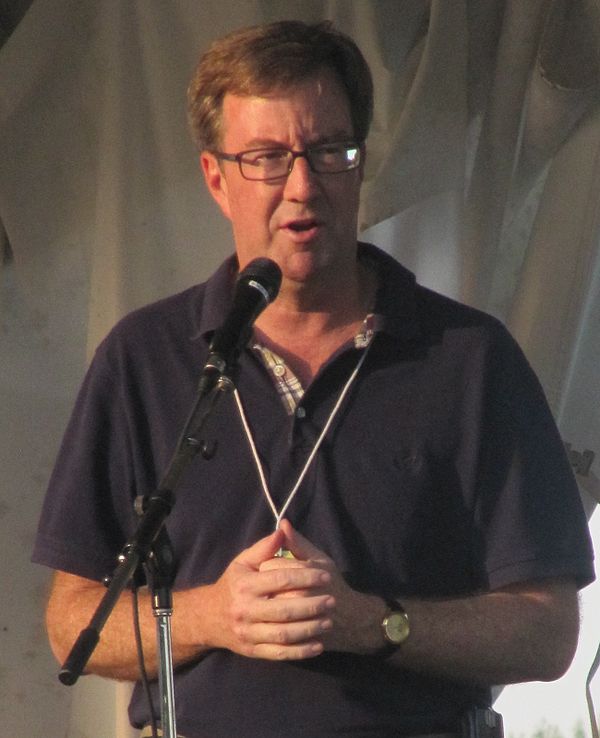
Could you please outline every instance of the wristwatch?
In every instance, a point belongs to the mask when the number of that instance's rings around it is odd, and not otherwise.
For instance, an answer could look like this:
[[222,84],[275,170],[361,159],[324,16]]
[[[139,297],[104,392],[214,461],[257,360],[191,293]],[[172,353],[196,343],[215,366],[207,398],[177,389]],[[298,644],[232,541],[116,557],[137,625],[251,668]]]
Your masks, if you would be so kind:
[[410,633],[410,627],[408,615],[400,603],[394,600],[383,598],[389,609],[381,623],[382,634],[385,640],[385,644],[377,653],[378,656],[383,657],[391,656],[407,639]]

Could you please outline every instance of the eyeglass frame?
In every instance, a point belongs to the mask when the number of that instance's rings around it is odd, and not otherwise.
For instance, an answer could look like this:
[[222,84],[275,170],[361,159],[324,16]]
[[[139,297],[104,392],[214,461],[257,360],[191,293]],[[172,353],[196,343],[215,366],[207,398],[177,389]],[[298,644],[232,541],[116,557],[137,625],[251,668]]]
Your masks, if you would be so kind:
[[[291,174],[295,162],[297,158],[305,158],[311,171],[316,174],[340,174],[358,169],[362,161],[363,143],[350,140],[340,141],[324,142],[310,146],[301,151],[297,151],[283,146],[270,148],[264,147],[242,151],[235,154],[230,154],[216,150],[208,151],[219,160],[223,160],[233,162],[237,162],[241,176],[248,181],[265,182],[270,182],[286,178]],[[289,159],[288,169],[285,174],[260,179],[247,177],[242,170],[242,157],[248,154],[262,151],[269,152],[285,152],[292,155]],[[338,145],[348,148],[354,147],[358,150],[357,161],[347,168],[336,171],[319,171],[315,169],[310,159],[310,154],[311,150],[327,147],[327,146]]]

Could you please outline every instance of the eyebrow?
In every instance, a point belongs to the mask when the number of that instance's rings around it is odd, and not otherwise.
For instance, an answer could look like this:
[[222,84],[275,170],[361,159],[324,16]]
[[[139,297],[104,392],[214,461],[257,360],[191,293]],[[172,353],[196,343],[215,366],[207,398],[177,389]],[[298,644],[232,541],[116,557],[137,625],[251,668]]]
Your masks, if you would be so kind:
[[[335,133],[318,137],[317,139],[306,144],[306,147],[312,147],[327,143],[353,141],[354,137],[345,131],[336,131]],[[290,147],[274,139],[262,138],[256,138],[246,142],[247,150],[252,150],[253,148],[262,149],[290,149]]]

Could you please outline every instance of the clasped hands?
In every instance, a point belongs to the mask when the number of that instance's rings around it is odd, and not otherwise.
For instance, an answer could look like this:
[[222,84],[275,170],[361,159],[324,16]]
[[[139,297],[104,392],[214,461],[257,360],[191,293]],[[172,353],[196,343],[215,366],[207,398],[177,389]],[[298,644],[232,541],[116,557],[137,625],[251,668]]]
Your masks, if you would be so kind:
[[[387,607],[379,597],[355,591],[347,584],[333,561],[294,529],[287,520],[283,520],[279,529],[242,552],[234,559],[217,582],[210,586],[216,608],[214,645],[250,657],[277,660],[296,660],[314,657],[327,650],[368,654],[376,651],[382,644],[380,624]],[[290,550],[295,558],[278,558],[275,553],[282,548]]]

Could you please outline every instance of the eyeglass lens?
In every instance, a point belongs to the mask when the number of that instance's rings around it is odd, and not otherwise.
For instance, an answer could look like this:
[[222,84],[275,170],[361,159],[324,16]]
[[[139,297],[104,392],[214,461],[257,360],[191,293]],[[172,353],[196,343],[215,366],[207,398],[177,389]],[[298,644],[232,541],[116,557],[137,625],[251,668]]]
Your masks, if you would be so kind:
[[306,157],[312,170],[318,173],[340,173],[357,167],[360,161],[360,148],[354,144],[331,144],[308,149],[303,152],[295,152],[286,149],[256,150],[242,153],[239,157],[239,162],[242,174],[245,178],[259,180],[274,179],[286,176],[291,172],[295,159],[302,155]]

